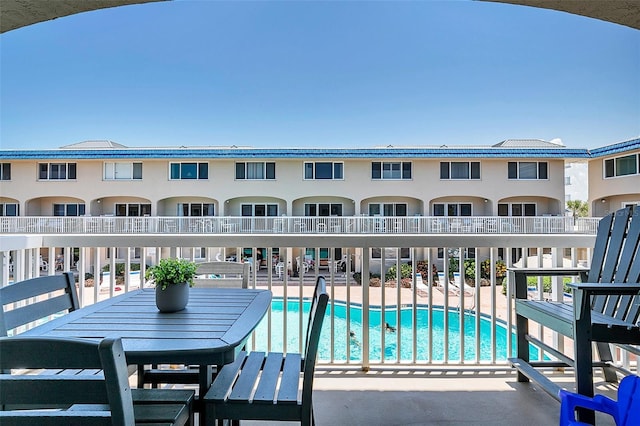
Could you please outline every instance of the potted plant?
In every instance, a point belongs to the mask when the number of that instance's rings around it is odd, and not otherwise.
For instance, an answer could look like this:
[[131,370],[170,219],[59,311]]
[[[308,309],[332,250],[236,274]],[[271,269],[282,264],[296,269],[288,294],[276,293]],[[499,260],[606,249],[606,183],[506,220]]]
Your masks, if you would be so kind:
[[185,308],[188,302],[189,294],[189,287],[194,285],[193,279],[196,274],[197,267],[196,263],[183,259],[169,258],[160,260],[158,264],[148,269],[146,273],[146,278],[155,281],[156,297],[156,305],[161,312],[174,312],[179,311]]

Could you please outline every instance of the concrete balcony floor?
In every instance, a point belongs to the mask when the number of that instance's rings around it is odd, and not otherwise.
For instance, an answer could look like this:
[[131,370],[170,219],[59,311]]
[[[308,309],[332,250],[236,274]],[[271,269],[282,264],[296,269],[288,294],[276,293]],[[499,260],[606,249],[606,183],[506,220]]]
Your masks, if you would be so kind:
[[[366,373],[358,370],[317,367],[314,385],[314,412],[317,426],[342,425],[351,426],[424,425],[548,426],[558,425],[560,404],[532,383],[518,383],[513,370],[466,368],[452,366],[451,368],[413,369],[372,369]],[[608,384],[596,375],[596,392],[616,398],[617,386]],[[259,426],[272,425],[287,426],[300,424],[293,422],[242,421],[243,426]],[[553,380],[567,388],[571,388],[571,374],[555,374]],[[596,419],[597,425],[614,426],[613,419],[598,412]]]

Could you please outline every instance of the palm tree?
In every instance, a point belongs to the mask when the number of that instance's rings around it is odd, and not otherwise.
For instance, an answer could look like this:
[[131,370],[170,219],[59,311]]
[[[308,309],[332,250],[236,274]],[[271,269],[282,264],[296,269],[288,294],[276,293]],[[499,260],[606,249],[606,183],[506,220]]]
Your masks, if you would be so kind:
[[589,210],[587,202],[580,200],[568,200],[567,203],[567,207],[572,213],[574,224],[575,225],[577,217],[584,217],[588,215]]

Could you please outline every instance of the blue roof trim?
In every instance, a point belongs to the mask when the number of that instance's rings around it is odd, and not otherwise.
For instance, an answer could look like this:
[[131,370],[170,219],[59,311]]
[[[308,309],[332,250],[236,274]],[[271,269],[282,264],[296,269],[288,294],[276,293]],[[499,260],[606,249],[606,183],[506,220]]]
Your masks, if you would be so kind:
[[637,149],[640,149],[640,138],[630,140],[598,148],[589,151],[591,157],[596,158],[610,155],[620,153],[626,152]]
[[318,159],[329,158],[333,159],[350,158],[376,159],[413,158],[552,158],[563,159],[567,158],[584,159],[590,158],[589,151],[585,149],[549,148],[449,148],[382,148],[360,149],[306,149],[302,148],[286,149],[249,149],[245,148],[231,149],[208,148],[142,149],[138,148],[124,149],[72,149],[50,150],[0,150],[0,159],[44,160],[49,159],[99,159],[103,160],[114,159],[208,159],[278,159],[285,158]]

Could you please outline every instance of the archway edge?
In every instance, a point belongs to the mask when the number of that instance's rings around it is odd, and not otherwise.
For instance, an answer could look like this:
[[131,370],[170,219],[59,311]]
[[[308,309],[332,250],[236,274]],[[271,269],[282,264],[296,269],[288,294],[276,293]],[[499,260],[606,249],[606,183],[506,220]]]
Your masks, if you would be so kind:
[[0,12],[2,16],[0,20],[0,33],[2,33],[30,25],[80,13],[113,7],[162,1],[168,1],[166,0],[57,0],[53,1],[49,0],[3,0],[0,8]]
[[[46,0],[2,0],[0,27],[0,34],[29,25],[79,13],[112,7],[172,0],[58,0],[54,1]],[[636,29],[640,29],[640,0],[592,0],[588,1],[580,0],[476,0],[490,2],[501,3],[550,9],[574,14],[619,24]]]

